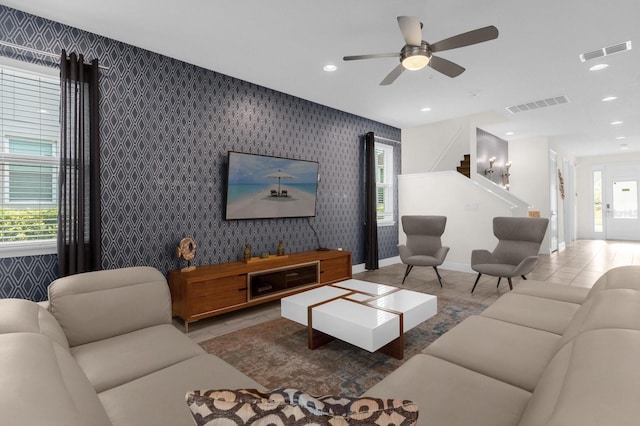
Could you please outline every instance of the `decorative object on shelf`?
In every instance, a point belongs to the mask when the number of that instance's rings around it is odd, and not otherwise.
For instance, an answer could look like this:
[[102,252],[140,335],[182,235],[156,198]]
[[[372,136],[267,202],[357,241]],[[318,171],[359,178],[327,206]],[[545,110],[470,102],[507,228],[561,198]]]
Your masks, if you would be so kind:
[[269,252],[263,252],[260,257],[263,259],[265,259],[269,258]]
[[274,255],[269,255],[263,258],[264,254],[261,254],[261,256],[255,257],[245,260],[243,260],[244,263],[249,264],[260,263],[269,262],[273,260],[280,260],[288,258],[289,256],[285,254],[285,255],[280,256]]
[[285,254],[285,250],[284,245],[282,240],[279,240],[279,243],[277,249],[277,256],[282,256]]
[[197,267],[191,265],[191,261],[194,259],[196,251],[196,244],[194,240],[189,237],[185,237],[180,241],[179,245],[176,249],[176,256],[181,259],[187,261],[187,267],[181,269],[182,272],[188,272],[193,270]]
[[251,245],[249,244],[245,244],[243,254],[243,259],[246,261],[250,260],[252,255],[251,250]]
[[493,166],[496,159],[495,155],[494,157],[489,158],[489,168],[485,170],[485,175],[491,176],[494,173]]
[[512,164],[509,160],[505,165],[505,171],[502,175],[503,181],[504,186],[506,190],[509,190],[510,182],[509,180],[510,176],[510,169],[512,165]]
[[559,185],[558,185],[561,197],[563,200],[565,197],[564,182],[561,170],[559,169],[558,168],[558,173]]

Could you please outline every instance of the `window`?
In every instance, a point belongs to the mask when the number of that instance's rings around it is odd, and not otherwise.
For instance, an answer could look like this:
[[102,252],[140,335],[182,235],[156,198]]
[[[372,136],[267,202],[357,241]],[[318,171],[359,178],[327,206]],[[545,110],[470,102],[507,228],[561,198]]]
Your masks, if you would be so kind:
[[594,218],[593,227],[593,231],[596,233],[603,233],[603,222],[602,199],[602,170],[593,170],[593,220]]
[[393,161],[393,146],[376,143],[375,146],[376,168],[377,214],[378,225],[386,225],[393,224],[394,212]]
[[59,78],[16,69],[0,65],[0,251],[2,256],[11,256],[54,252],[57,235],[57,207],[59,144],[59,115],[60,89]]

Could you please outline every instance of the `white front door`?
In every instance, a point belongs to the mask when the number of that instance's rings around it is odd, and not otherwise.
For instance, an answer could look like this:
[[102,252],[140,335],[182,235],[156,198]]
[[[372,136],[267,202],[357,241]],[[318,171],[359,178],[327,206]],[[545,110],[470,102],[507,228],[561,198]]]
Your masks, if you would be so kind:
[[626,165],[614,165],[606,166],[605,172],[606,180],[604,191],[604,203],[606,239],[617,240],[640,240],[640,221],[638,209],[640,170],[640,164],[630,164]]

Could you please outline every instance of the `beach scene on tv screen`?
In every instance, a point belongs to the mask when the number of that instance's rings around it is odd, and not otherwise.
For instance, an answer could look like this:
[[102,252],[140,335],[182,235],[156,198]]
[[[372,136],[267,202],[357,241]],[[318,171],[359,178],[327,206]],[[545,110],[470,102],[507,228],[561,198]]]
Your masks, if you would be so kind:
[[231,152],[229,153],[226,219],[243,219],[314,216],[315,212],[318,172],[318,163],[316,162]]

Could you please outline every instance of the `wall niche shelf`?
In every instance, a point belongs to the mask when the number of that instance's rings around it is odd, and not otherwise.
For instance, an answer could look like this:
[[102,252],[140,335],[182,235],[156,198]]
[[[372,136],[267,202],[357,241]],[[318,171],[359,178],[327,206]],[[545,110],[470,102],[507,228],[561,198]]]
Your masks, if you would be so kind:
[[169,272],[169,283],[172,300],[172,315],[183,319],[187,334],[189,324],[202,319],[280,299],[280,298],[315,287],[345,280],[352,277],[351,253],[347,251],[329,250],[296,253],[264,259],[260,262],[249,262],[241,261],[201,266],[189,272],[174,270]]

